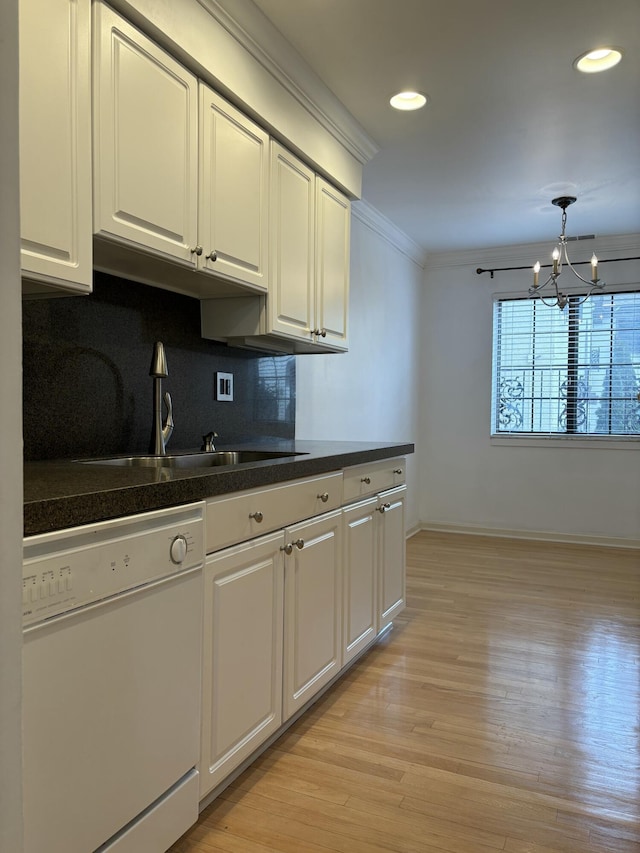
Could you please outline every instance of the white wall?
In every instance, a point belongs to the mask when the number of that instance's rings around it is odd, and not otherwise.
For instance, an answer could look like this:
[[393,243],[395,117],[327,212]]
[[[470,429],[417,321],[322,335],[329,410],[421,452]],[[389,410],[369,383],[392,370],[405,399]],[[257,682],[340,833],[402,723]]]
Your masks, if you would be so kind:
[[[529,271],[476,275],[476,267],[525,265],[547,255],[549,246],[539,253],[535,246],[494,250],[494,258],[466,252],[430,259],[426,272],[423,310],[424,344],[421,374],[420,475],[420,519],[425,526],[555,534],[563,538],[640,540],[640,445],[634,442],[619,450],[601,441],[577,444],[562,440],[539,442],[545,446],[532,446],[513,441],[506,447],[490,442],[490,413],[493,292],[526,292],[532,279]],[[640,282],[640,263],[601,264],[600,274],[609,284]],[[619,257],[638,256],[640,241],[632,235],[628,238],[610,238],[609,244],[628,249],[617,253]],[[579,246],[571,253],[576,261],[591,257],[591,247]],[[616,255],[598,250],[601,260]]]
[[19,853],[22,849],[21,757],[21,626],[20,599],[22,548],[22,451],[21,417],[22,407],[21,366],[21,294],[19,270],[18,126],[18,0],[4,0],[0,5],[0,199],[0,286],[2,290],[0,318],[0,399],[2,403],[2,440],[0,444],[0,534],[2,545],[0,560],[0,850]]
[[[354,215],[352,219],[349,349],[345,354],[298,356],[296,366],[296,436],[301,439],[395,442],[418,442],[418,383],[422,268],[402,251]],[[408,457],[408,482],[407,525],[409,530],[418,524],[416,461],[414,455]]]

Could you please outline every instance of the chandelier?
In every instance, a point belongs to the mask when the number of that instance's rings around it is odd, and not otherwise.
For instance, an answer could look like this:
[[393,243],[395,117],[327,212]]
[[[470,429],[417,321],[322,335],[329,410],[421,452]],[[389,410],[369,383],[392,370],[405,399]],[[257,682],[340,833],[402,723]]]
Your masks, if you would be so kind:
[[558,285],[558,279],[562,271],[562,266],[564,262],[576,277],[589,287],[588,293],[575,298],[577,306],[584,303],[595,290],[602,290],[606,284],[598,278],[598,259],[594,253],[591,259],[591,281],[587,280],[581,276],[570,262],[567,251],[567,239],[565,232],[567,215],[565,209],[577,201],[576,197],[570,196],[562,196],[553,199],[552,204],[562,209],[562,226],[559,241],[552,253],[552,271],[547,279],[543,284],[539,284],[540,263],[536,262],[533,268],[533,284],[529,289],[529,296],[539,298],[547,306],[557,306],[561,311],[566,307],[569,297],[560,291]]

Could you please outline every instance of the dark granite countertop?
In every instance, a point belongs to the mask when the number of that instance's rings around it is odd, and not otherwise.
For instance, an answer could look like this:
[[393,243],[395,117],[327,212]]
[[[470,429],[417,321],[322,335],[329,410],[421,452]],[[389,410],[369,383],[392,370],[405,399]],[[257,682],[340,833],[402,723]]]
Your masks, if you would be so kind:
[[360,442],[276,441],[241,447],[290,452],[302,455],[216,468],[180,469],[131,468],[80,464],[71,460],[26,463],[24,470],[24,536],[31,535],[199,500],[209,497],[324,473],[350,466],[413,453],[414,445],[409,443],[395,444]]

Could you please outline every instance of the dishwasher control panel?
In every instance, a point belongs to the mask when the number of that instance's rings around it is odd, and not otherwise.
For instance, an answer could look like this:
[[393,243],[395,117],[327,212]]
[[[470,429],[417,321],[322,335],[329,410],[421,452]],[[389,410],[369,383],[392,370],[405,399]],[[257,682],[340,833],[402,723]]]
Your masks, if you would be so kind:
[[24,538],[22,602],[23,627],[41,622],[95,602],[145,586],[204,564],[204,502],[136,515],[30,537]]

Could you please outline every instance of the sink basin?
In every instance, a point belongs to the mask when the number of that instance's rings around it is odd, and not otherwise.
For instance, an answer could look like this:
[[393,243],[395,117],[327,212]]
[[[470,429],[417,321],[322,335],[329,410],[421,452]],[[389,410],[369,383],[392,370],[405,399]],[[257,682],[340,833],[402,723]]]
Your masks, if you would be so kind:
[[123,467],[167,468],[180,469],[217,467],[294,457],[305,454],[288,451],[269,451],[236,450],[232,451],[218,451],[157,456],[153,455],[141,455],[85,460],[78,460],[84,464]]

